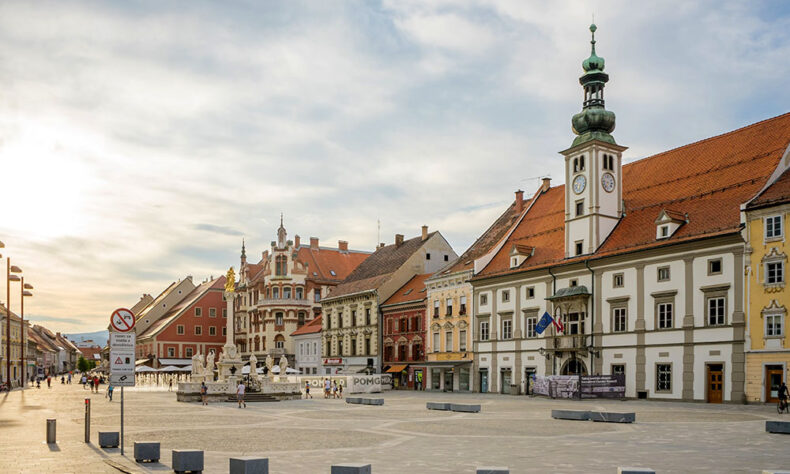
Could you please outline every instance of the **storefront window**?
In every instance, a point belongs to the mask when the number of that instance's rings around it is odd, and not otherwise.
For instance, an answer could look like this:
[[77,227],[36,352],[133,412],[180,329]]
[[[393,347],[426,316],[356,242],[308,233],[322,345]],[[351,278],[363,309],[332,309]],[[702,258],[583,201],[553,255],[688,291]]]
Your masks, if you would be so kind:
[[440,382],[440,370],[438,369],[432,369],[431,372],[431,388],[434,390],[439,390],[441,389]]
[[467,368],[460,368],[459,383],[459,391],[470,391],[470,370]]

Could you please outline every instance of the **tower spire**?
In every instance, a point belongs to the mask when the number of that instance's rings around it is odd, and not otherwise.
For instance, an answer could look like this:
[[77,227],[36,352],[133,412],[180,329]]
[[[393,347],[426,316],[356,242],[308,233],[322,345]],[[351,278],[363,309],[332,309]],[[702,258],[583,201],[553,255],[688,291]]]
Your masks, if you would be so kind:
[[284,229],[283,220],[283,213],[281,213],[281,219],[280,226],[277,232],[278,236],[278,248],[285,248],[286,242],[287,233],[285,227]]

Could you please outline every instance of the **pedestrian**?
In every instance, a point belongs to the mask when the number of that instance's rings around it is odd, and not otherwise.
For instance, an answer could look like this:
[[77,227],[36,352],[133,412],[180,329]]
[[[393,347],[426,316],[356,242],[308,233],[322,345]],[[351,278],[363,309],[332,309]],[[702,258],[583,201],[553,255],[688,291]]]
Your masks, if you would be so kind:
[[80,380],[80,382],[84,388],[82,389],[86,389],[86,382],[87,380],[85,375],[83,373]]
[[93,380],[94,382],[94,384],[95,392],[98,393],[98,391],[100,383],[99,377],[95,375]]
[[239,383],[237,387],[237,394],[238,408],[242,408],[242,403],[245,409],[246,407],[246,403],[244,400],[245,388],[246,388],[242,381],[239,381]]
[[335,399],[337,398],[337,382],[335,381],[333,381],[332,386],[332,398]]
[[172,392],[173,381],[171,376],[169,379],[169,389],[168,391]]
[[313,398],[310,394],[310,381],[306,382],[305,391],[305,399],[309,398]]
[[338,386],[338,390],[339,398],[342,399],[343,397],[342,395],[343,391],[343,387],[342,383],[339,383]]
[[71,384],[72,380],[72,373],[71,370],[68,374],[67,380],[67,384]]
[[65,377],[63,376],[61,376],[61,384],[65,384]]
[[329,380],[330,379],[325,379],[324,384],[324,399],[329,398],[331,383]]
[[112,402],[112,399],[114,387],[113,388],[112,384],[108,384],[107,391],[107,397],[108,397],[110,402]]
[[37,378],[36,383],[36,388],[39,389],[41,388],[41,379],[39,378]]
[[207,406],[207,390],[208,390],[206,385],[205,382],[201,382],[201,387],[200,391],[202,404],[203,406]]
[[51,375],[48,375],[47,378],[47,384],[49,389],[51,389]]

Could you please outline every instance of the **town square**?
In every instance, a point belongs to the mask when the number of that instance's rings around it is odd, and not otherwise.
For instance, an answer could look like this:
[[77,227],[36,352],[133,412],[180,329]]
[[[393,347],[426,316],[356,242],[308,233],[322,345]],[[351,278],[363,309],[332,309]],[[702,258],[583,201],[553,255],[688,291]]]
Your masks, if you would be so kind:
[[57,2],[46,6],[8,0],[0,5],[0,164],[8,177],[9,212],[0,225],[0,261],[6,270],[0,297],[0,472],[460,473],[597,472],[790,472],[788,239],[790,212],[790,62],[790,7],[779,1],[668,2],[645,6],[623,1],[387,1],[192,3]]

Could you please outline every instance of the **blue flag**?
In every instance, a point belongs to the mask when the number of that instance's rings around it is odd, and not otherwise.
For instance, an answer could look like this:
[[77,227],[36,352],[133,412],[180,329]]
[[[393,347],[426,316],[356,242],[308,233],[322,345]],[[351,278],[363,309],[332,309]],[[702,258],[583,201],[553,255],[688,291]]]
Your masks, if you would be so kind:
[[537,334],[542,334],[549,325],[553,323],[553,319],[548,312],[545,312],[536,326],[535,330]]

